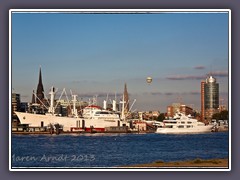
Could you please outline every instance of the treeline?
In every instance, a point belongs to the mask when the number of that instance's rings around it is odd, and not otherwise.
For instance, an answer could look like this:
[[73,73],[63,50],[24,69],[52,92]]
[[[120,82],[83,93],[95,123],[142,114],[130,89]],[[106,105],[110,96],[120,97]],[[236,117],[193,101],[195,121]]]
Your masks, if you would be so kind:
[[221,120],[228,120],[228,114],[229,114],[227,110],[223,110],[225,111],[221,111],[220,113],[213,114],[212,119]]

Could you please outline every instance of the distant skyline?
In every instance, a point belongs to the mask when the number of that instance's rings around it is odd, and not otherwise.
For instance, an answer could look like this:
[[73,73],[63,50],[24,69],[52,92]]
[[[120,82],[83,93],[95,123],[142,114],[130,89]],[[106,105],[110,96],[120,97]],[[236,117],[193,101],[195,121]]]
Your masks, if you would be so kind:
[[[225,12],[218,12],[176,13],[172,12],[164,13],[103,13],[45,13],[13,12],[11,17],[12,49],[12,87],[16,93],[20,93],[22,101],[31,102],[33,88],[36,91],[40,65],[42,70],[42,80],[46,95],[52,85],[61,91],[64,87],[70,93],[70,89],[81,99],[86,101],[97,94],[99,105],[102,105],[102,100],[108,95],[111,100],[116,92],[118,100],[123,93],[126,82],[130,101],[137,100],[132,109],[137,111],[148,110],[158,110],[165,113],[168,105],[178,102],[191,106],[196,109],[200,110],[200,88],[201,80],[205,80],[208,74],[212,74],[219,84],[220,96],[226,106],[228,102],[228,71],[229,63],[228,54],[229,50],[228,43],[229,14]],[[152,84],[148,84],[145,79],[149,76],[153,78]]]

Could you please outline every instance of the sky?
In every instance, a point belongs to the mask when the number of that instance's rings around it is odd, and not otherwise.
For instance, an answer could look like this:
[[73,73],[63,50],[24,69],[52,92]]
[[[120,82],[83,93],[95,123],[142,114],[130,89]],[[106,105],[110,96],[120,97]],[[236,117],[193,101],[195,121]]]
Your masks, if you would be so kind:
[[[40,13],[21,13],[13,12],[11,16],[11,60],[12,91],[21,94],[21,101],[30,103],[33,90],[37,89],[39,69],[41,67],[44,90],[47,95],[51,86],[58,88],[60,94],[64,87],[70,96],[70,90],[82,100],[86,101],[96,95],[100,106],[104,98],[113,99],[116,92],[119,102],[126,82],[131,104],[136,99],[132,110],[140,111],[157,110],[161,112],[166,112],[167,106],[173,103],[180,102],[200,111],[200,84],[210,72],[216,79],[219,84],[221,102],[227,106],[228,100],[228,70],[230,62],[228,56],[229,49],[228,44],[228,17],[228,13],[216,13],[210,12],[206,13],[178,13],[174,12],[162,13]],[[152,76],[152,83],[148,84],[145,79]]]

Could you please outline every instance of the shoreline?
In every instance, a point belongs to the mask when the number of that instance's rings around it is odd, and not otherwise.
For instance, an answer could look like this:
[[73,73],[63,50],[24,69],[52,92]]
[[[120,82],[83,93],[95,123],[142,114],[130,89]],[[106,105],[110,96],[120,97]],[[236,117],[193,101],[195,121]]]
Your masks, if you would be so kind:
[[151,163],[139,164],[124,166],[124,168],[176,168],[174,167],[179,168],[229,168],[229,159],[227,158],[222,158],[224,159],[219,158],[215,159],[204,159],[196,158],[198,159],[191,160],[177,161],[165,162],[161,160],[155,161]]
[[[73,132],[69,131],[70,132],[61,132],[58,134],[56,135],[62,134],[66,134],[64,135],[71,134],[80,134],[78,135],[83,134],[105,134],[103,133],[108,134],[115,133],[115,134],[119,133],[128,134],[143,134],[156,133],[153,131],[138,131],[140,132],[136,131],[110,131],[98,132],[92,131],[94,132],[86,132],[82,131],[84,132],[72,131]],[[35,135],[48,134],[50,135],[55,134],[57,133],[52,133],[48,131],[34,131],[36,132],[30,131],[32,132],[26,131],[28,132],[24,131],[13,131],[10,133],[14,134],[25,135]],[[228,129],[222,129],[215,132],[208,132],[210,133],[227,132],[228,132]],[[188,133],[191,134],[195,134],[193,133]],[[188,134],[187,132],[186,134]]]

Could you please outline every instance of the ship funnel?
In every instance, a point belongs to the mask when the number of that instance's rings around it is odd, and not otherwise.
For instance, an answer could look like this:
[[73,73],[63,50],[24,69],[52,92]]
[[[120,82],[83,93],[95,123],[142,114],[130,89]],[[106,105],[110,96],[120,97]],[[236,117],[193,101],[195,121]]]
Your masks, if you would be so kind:
[[73,114],[75,116],[77,116],[78,115],[76,107],[77,97],[77,95],[72,95],[73,109],[72,115]]
[[55,93],[55,89],[52,85],[50,92],[49,91],[50,97],[50,106],[48,112],[54,114],[54,105],[53,107],[54,103]]
[[116,111],[116,100],[113,100],[113,111]]
[[105,99],[103,102],[103,107],[106,111],[107,107],[107,101]]

